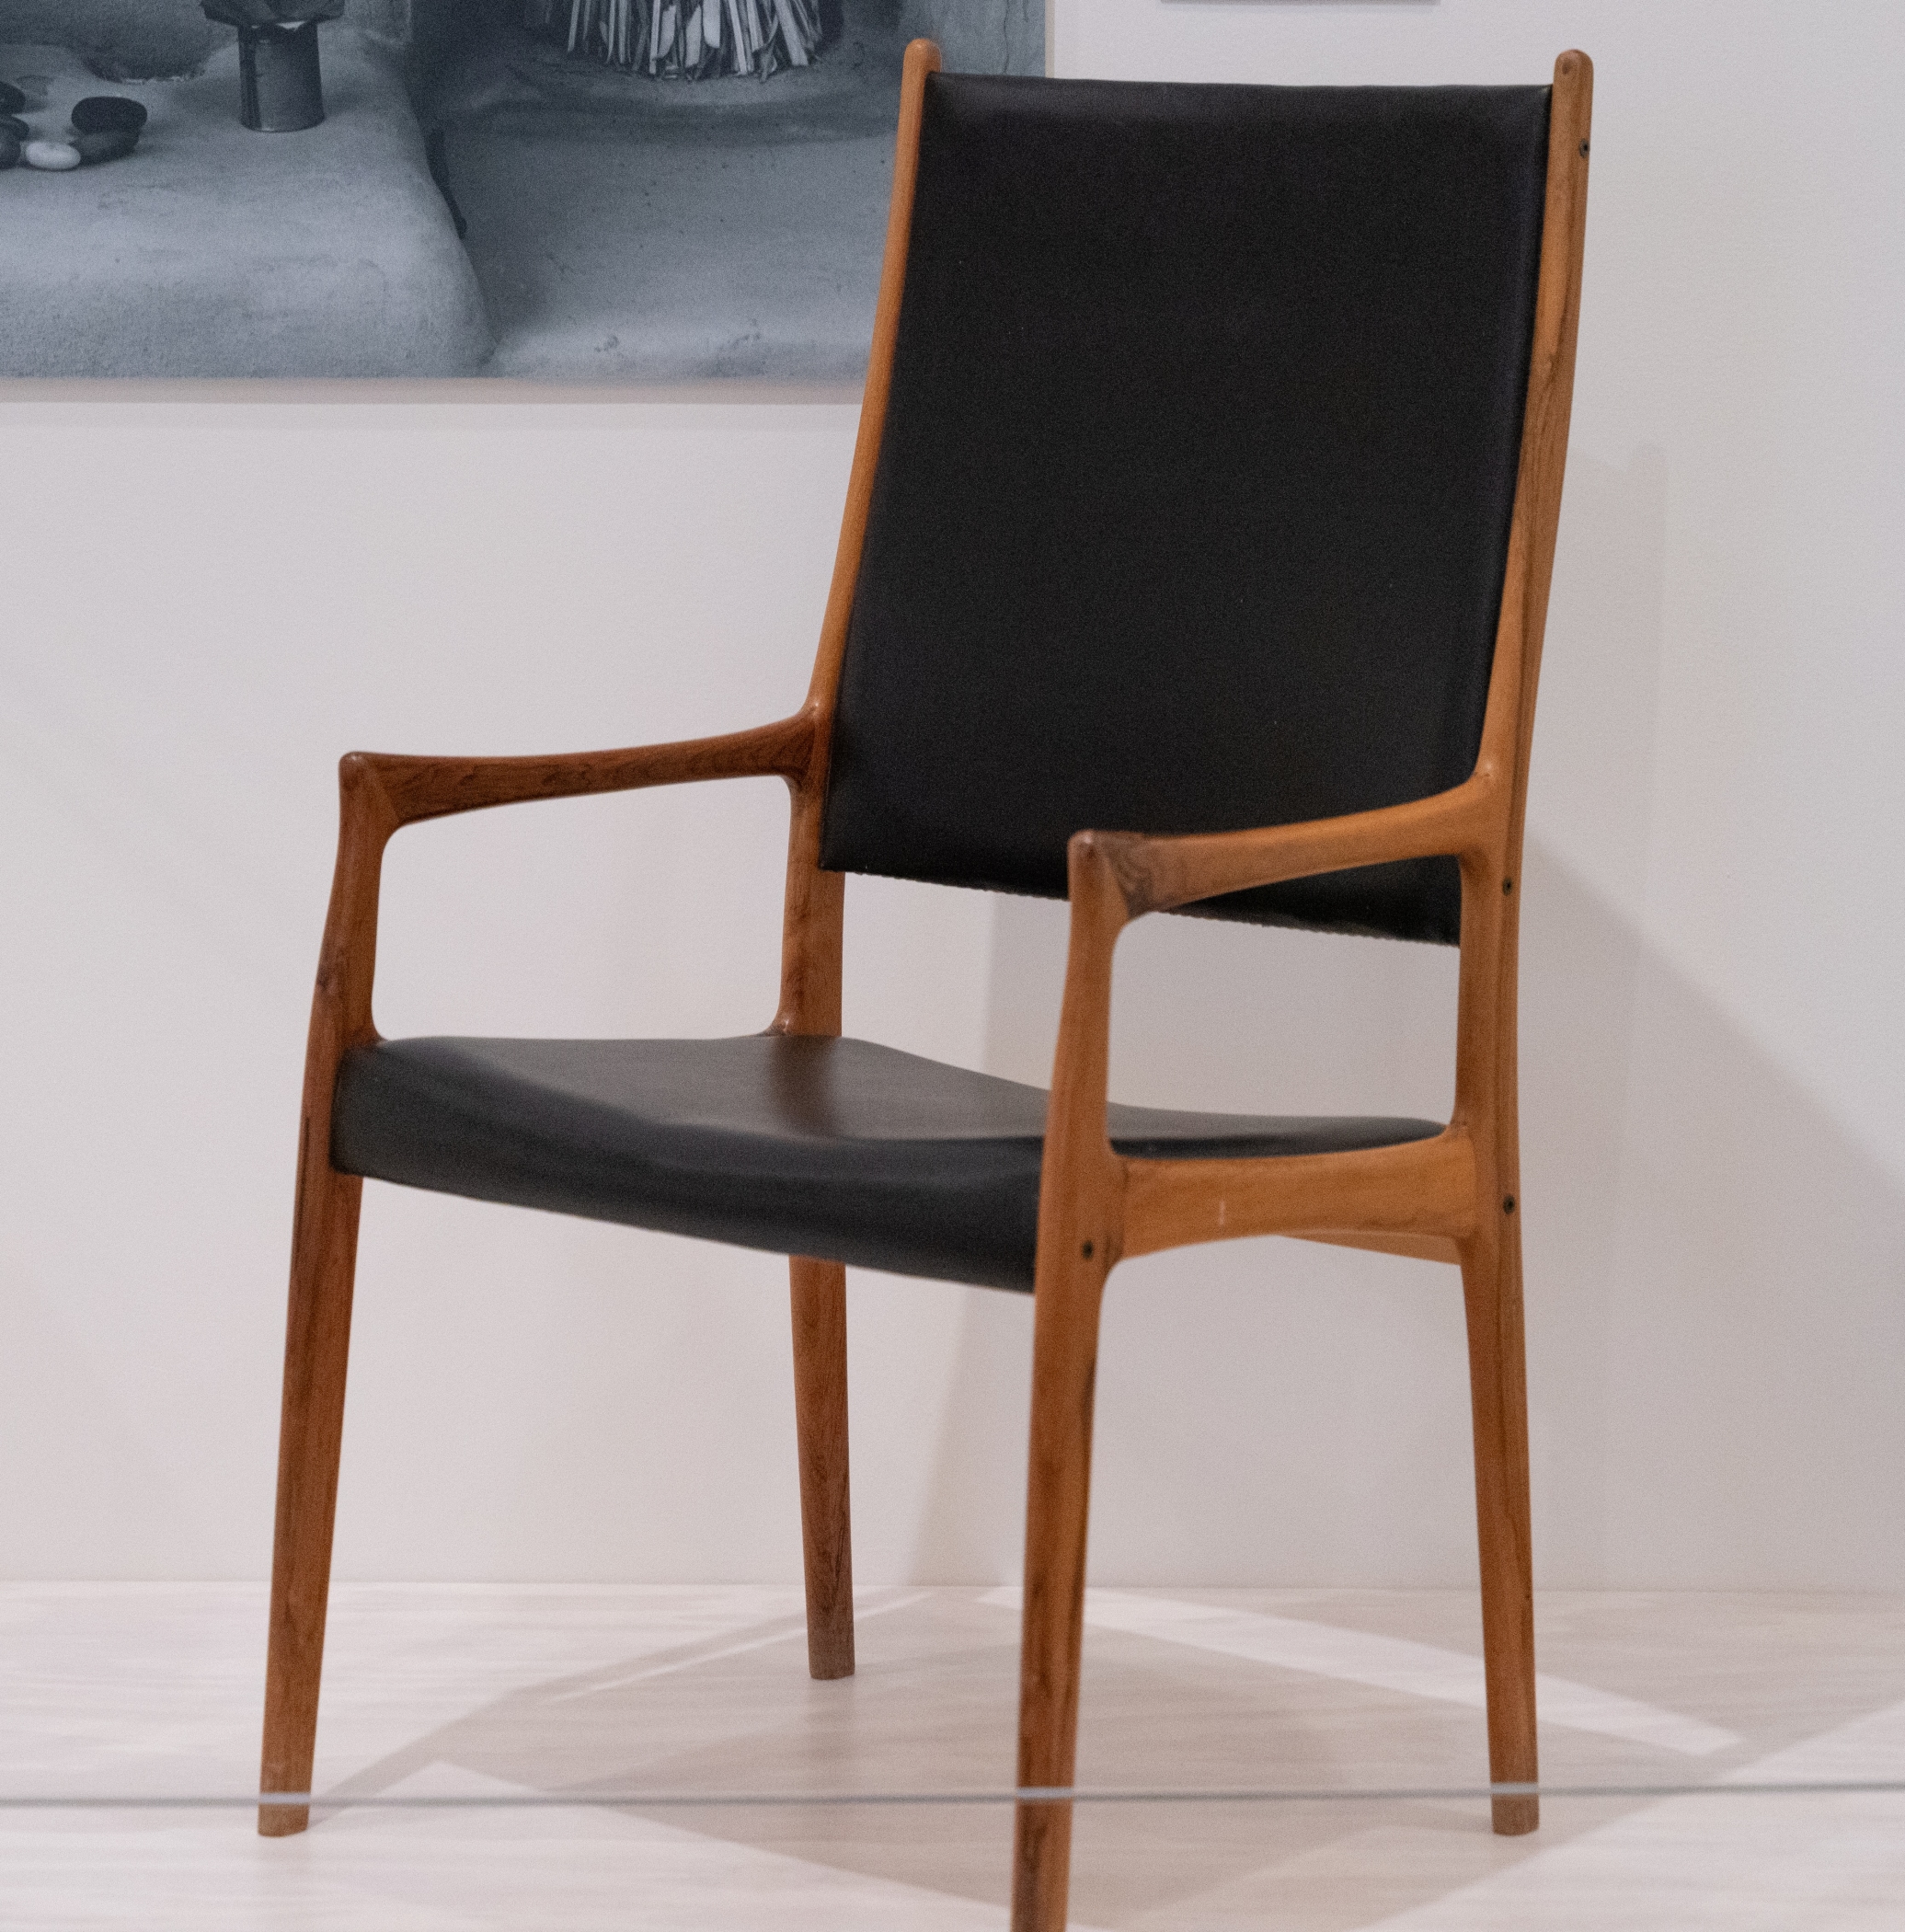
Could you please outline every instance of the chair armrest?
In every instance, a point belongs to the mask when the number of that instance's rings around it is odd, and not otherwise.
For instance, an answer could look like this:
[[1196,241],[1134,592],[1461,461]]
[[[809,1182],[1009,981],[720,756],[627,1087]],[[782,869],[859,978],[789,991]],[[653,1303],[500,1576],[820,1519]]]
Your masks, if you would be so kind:
[[347,792],[354,776],[388,803],[391,829],[430,819],[520,802],[613,792],[692,781],[755,776],[778,776],[799,780],[809,773],[815,743],[816,717],[809,709],[774,724],[723,736],[620,750],[539,756],[466,758],[352,753],[344,761]]
[[[1320,872],[1427,856],[1478,857],[1494,850],[1503,825],[1502,797],[1492,773],[1484,768],[1459,787],[1423,800],[1337,818],[1220,834],[1165,836],[1086,831],[1073,835],[1068,846],[1071,925],[1064,993],[1052,1079],[1040,1207],[1041,1256],[1050,1248],[1052,1264],[1069,1266],[1072,1255],[1114,1259],[1126,1250],[1127,1183],[1130,1173],[1153,1164],[1121,1162],[1110,1150],[1107,1124],[1113,952],[1124,926],[1146,913]],[[1329,1160],[1381,1167],[1390,1149],[1369,1156],[1329,1156]],[[1142,1228],[1132,1253],[1167,1244]]]
[[1479,773],[1453,789],[1402,805],[1327,819],[1225,833],[1166,836],[1096,832],[1076,834],[1103,854],[1122,892],[1129,918],[1148,913],[1314,874],[1421,857],[1464,854],[1487,849],[1499,811],[1495,786]]
[[342,1051],[376,1039],[372,1011],[382,858],[390,835],[407,823],[517,802],[614,792],[704,779],[779,775],[801,790],[813,767],[818,719],[810,708],[773,725],[723,736],[640,748],[563,755],[493,758],[422,757],[352,752],[339,762],[340,817],[338,858],[317,972],[308,1075],[314,1084],[306,1103],[321,1106],[321,1122],[328,1121],[328,1081]]

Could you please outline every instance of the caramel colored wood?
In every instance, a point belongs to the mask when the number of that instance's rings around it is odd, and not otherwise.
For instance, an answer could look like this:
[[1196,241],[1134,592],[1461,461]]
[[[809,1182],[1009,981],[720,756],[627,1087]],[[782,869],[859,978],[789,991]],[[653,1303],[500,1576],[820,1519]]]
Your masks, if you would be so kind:
[[[1034,1335],[1022,1630],[1017,1788],[1062,1788],[1073,1783],[1080,1679],[1093,1407],[1100,1306],[1105,1280],[1119,1256],[1127,1165],[1113,1156],[1106,1135],[1112,947],[1129,914],[1103,846],[1083,835],[1072,842],[1068,857],[1071,937],[1042,1169],[1035,1285]],[[1068,1802],[1021,1801],[1015,1811],[1013,1932],[1061,1932],[1065,1924],[1072,1817]]]
[[[313,1765],[345,1390],[361,1180],[334,1170],[329,1156],[332,1095],[342,1053],[377,1040],[372,1008],[381,864],[387,841],[403,824],[498,805],[718,778],[779,775],[796,786],[795,826],[817,736],[814,716],[808,711],[756,730],[653,747],[551,757],[460,760],[352,753],[340,762],[340,843],[314,997],[306,1059],[287,1328],[260,1791],[269,1794],[306,1792]],[[274,1837],[305,1829],[307,1806],[260,1805],[259,1831]],[[837,948],[832,982],[837,1031]]]
[[[1567,52],[1555,67],[1545,221],[1520,469],[1481,749],[1472,777],[1438,798],[1325,822],[1187,837],[1082,831],[1069,845],[1071,936],[1042,1171],[1036,1278],[1018,1761],[1022,1792],[1063,1791],[1074,1774],[1096,1356],[1104,1284],[1119,1258],[1188,1243],[1269,1232],[1461,1264],[1470,1353],[1492,1776],[1499,1782],[1533,1781],[1536,1765],[1516,1098],[1515,999],[1520,865],[1533,707],[1565,465],[1578,312],[1593,71],[1585,54]],[[267,1793],[306,1790],[313,1759],[360,1184],[329,1167],[329,1101],[341,1052],[376,1037],[371,1012],[380,857],[392,832],[422,819],[508,803],[728,776],[780,775],[792,789],[780,998],[771,1030],[839,1033],[843,882],[817,863],[834,705],[883,431],[904,280],[925,79],[941,63],[930,41],[907,49],[888,239],[859,434],[809,696],[798,715],[749,733],[644,749],[548,758],[455,760],[355,754],[343,762],[340,846],[307,1055],[287,1351],[263,1780]],[[1126,1161],[1110,1148],[1106,1113],[1113,952],[1130,919],[1213,895],[1349,867],[1434,854],[1460,860],[1463,897],[1455,1108],[1441,1136],[1404,1147],[1263,1161]],[[811,1671],[819,1677],[852,1671],[843,1271],[835,1264],[796,1259],[791,1274]],[[1018,1803],[1014,1846],[1013,1932],[1062,1932],[1069,1880],[1070,1803],[1037,1794]],[[1533,1800],[1496,1800],[1497,1831],[1533,1829]],[[304,1806],[261,1807],[268,1834],[302,1829]]]
[[373,776],[388,802],[395,827],[439,817],[534,800],[603,794],[709,778],[775,775],[802,783],[811,766],[816,731],[813,712],[805,709],[792,717],[758,729],[710,738],[623,750],[545,756],[462,759],[371,753],[351,754]]
[[926,79],[943,64],[937,45],[924,38],[908,44],[904,56],[889,216],[860,418],[832,576],[809,696],[824,722],[831,722],[859,571],[888,407],[905,280]]
[[1219,834],[1152,836],[1130,833],[1090,833],[1118,879],[1129,918],[1253,887],[1394,859],[1486,850],[1506,802],[1499,773],[1481,768],[1457,788],[1421,800],[1341,817]]
[[[382,850],[396,824],[388,799],[363,760],[346,759],[341,768],[339,846],[312,1011],[302,1109],[282,1397],[260,1788],[264,1793],[299,1793],[310,1789],[339,1466],[361,1180],[337,1173],[328,1159],[332,1096],[338,1062],[345,1049],[374,1036],[369,1014]],[[260,1806],[261,1834],[280,1837],[305,1829],[307,1806]]]
[[837,1036],[841,1029],[841,986],[844,881],[840,875],[821,870],[818,864],[833,713],[882,439],[905,280],[925,80],[942,65],[938,47],[928,40],[915,40],[905,51],[889,224],[861,413],[831,585],[805,712],[814,727],[811,754],[796,789],[785,898],[781,999],[770,1031]]
[[1180,1246],[1266,1234],[1286,1234],[1321,1225],[1394,1236],[1463,1236],[1472,1232],[1475,1222],[1475,1151],[1468,1134],[1452,1129],[1432,1140],[1345,1154],[1287,1156],[1269,1159],[1127,1160],[1123,1254],[1132,1256]]
[[[1543,249],[1519,480],[1482,759],[1505,775],[1509,792],[1498,855],[1463,855],[1462,969],[1453,1125],[1466,1126],[1478,1146],[1476,1234],[1463,1245],[1462,1261],[1470,1363],[1491,1774],[1494,1782],[1535,1782],[1538,1773],[1519,1173],[1517,1005],[1521,862],[1534,708],[1565,471],[1578,336],[1591,117],[1592,65],[1586,55],[1573,51],[1557,59],[1554,78]],[[1511,1836],[1538,1828],[1539,1800],[1524,1797],[1493,1800],[1494,1830]]]
[[[904,280],[926,76],[940,66],[939,50],[929,40],[915,40],[906,49],[888,234],[863,405],[830,593],[804,719],[810,731],[794,789],[784,906],[780,1001],[769,1031],[836,1037],[841,1032],[844,880],[818,865],[834,704],[880,447]],[[815,1679],[848,1677],[855,1670],[851,1543],[844,1269],[838,1264],[795,1257],[790,1263],[795,1374],[809,1670]]]
[[797,1257],[790,1259],[793,1346],[809,1674],[821,1680],[852,1676],[855,1666],[851,1547],[845,1271],[840,1263]]
[[[316,1175],[309,1159],[302,1159],[303,1178],[296,1209],[281,1422],[260,1791],[300,1794],[310,1788],[342,1426],[355,1253],[362,1181],[328,1171]],[[266,1836],[282,1836],[304,1830],[310,1814],[304,1805],[260,1806],[258,1829]]]
[[817,866],[824,791],[818,786],[797,787],[793,801],[783,920],[783,952],[779,1006],[766,1030],[787,1034],[837,1037],[841,1031],[844,892],[844,876],[822,870]]
[[[1493,1783],[1533,1784],[1538,1775],[1526,1390],[1518,1213],[1501,1213],[1463,1247],[1463,1280],[1470,1371],[1483,1618],[1490,1778]],[[1539,1800],[1532,1796],[1493,1798],[1493,1829],[1507,1835],[1532,1833],[1539,1823]]]
[[[750,731],[657,746],[549,756],[470,759],[351,753],[340,764],[340,844],[317,976],[306,1060],[287,1334],[260,1791],[270,1795],[308,1791],[315,1749],[361,1181],[336,1172],[329,1161],[331,1098],[342,1053],[377,1040],[372,1009],[382,852],[402,825],[479,809],[717,778],[779,775],[792,789],[780,1001],[770,1031],[839,1034],[843,880],[818,868],[820,825],[834,695],[878,459],[904,271],[925,78],[941,64],[936,46],[921,40],[907,49],[888,241],[865,403],[830,600],[809,700],[796,716]],[[837,1265],[793,1263],[796,1373],[810,1614],[809,1661],[815,1676],[846,1675],[853,1668],[850,1532],[847,1503],[843,1276]],[[282,1836],[306,1828],[308,1805],[260,1805],[259,1832]]]
[[[1069,1784],[1074,1750],[1093,1376],[1103,1277],[1091,1271],[1125,1255],[1250,1233],[1280,1232],[1461,1260],[1469,1337],[1492,1777],[1498,1782],[1533,1781],[1536,1765],[1525,1385],[1520,1267],[1515,1041],[1519,869],[1533,706],[1566,457],[1579,298],[1593,70],[1585,54],[1565,52],[1555,66],[1545,217],[1521,463],[1481,751],[1471,778],[1437,798],[1329,821],[1183,838],[1082,831],[1070,843],[1073,926],[1041,1189],[1019,1753],[1021,1789]],[[1112,956],[1122,926],[1143,914],[1253,886],[1383,860],[1439,855],[1460,859],[1463,891],[1455,1108],[1444,1135],[1404,1148],[1265,1161],[1120,1161],[1104,1125]],[[1071,1819],[1062,1800],[1021,1802],[1016,1832],[1013,1932],[1062,1932]],[[1536,1828],[1536,1800],[1494,1800],[1494,1829],[1510,1835]]]

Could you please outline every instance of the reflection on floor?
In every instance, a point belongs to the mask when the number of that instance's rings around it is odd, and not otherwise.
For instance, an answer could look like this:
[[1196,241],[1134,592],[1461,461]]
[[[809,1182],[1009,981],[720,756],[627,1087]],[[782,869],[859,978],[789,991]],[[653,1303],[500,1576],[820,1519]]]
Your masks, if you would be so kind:
[[[0,1916],[9,1927],[136,1926],[145,1932],[324,1926],[373,1932],[746,1928],[1003,1928],[1009,1812],[998,1805],[667,1806],[637,1796],[997,1791],[1009,1782],[1016,1639],[1014,1593],[942,1589],[864,1592],[858,1677],[821,1685],[806,1679],[798,1589],[776,1587],[351,1587],[339,1591],[333,1611],[317,1787],[335,1798],[576,1799],[621,1793],[622,1804],[331,1810],[300,1840],[261,1842],[243,1810],[0,1808]],[[1079,1811],[1073,1923],[1103,1928],[1876,1928],[1905,1922],[1905,1794],[1758,1791],[1764,1784],[1905,1781],[1905,1603],[1879,1598],[1555,1594],[1540,1600],[1546,1781],[1625,1789],[1623,1796],[1549,1800],[1535,1838],[1496,1840],[1474,1798],[1314,1797],[1300,1801],[1093,1803]],[[1089,1611],[1080,1783],[1121,1790],[1299,1789],[1319,1793],[1471,1786],[1485,1777],[1474,1599],[1459,1593],[1173,1591],[1098,1593]],[[0,1793],[120,1798],[244,1794],[254,1769],[264,1596],[255,1585],[0,1586]],[[1714,1795],[1658,1796],[1636,1788],[1713,1783]]]

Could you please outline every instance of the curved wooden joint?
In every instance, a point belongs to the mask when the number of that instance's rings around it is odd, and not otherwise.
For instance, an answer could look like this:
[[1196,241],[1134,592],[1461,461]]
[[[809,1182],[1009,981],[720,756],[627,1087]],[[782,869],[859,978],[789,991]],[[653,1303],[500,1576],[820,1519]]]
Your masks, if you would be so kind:
[[1268,1234],[1303,1234],[1320,1229],[1339,1241],[1362,1234],[1442,1240],[1465,1238],[1475,1226],[1477,1161],[1469,1134],[1452,1128],[1429,1141],[1348,1153],[1251,1158],[1125,1161],[1123,1254],[1133,1256],[1188,1244]]
[[1073,909],[1072,950],[1068,957],[1068,973],[1081,964],[1080,941],[1089,955],[1102,954],[1106,969],[1119,933],[1133,915],[1124,880],[1125,855],[1139,835],[1086,830],[1074,834],[1067,844],[1068,899]]

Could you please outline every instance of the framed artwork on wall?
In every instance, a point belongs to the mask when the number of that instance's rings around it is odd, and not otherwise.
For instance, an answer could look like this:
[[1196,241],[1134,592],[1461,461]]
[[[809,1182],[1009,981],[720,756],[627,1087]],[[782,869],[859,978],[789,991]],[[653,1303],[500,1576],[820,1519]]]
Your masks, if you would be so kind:
[[914,36],[939,40],[950,68],[1006,74],[1045,71],[1045,0],[0,0],[0,375],[20,378],[499,377],[546,382],[856,381],[865,366],[882,251],[902,48]]

